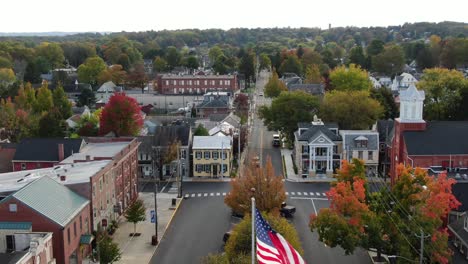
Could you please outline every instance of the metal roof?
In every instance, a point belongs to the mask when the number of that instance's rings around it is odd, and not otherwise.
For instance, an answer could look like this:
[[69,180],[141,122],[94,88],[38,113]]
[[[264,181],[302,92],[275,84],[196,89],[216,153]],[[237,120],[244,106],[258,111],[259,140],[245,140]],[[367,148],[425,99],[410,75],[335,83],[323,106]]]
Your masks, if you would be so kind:
[[194,136],[193,141],[193,145],[192,149],[230,149],[231,147],[231,138],[227,136]]
[[60,184],[51,178],[46,176],[36,180],[5,199],[0,203],[7,202],[13,197],[49,219],[63,227],[67,225],[79,212],[89,204],[89,200],[75,193],[66,187]]
[[0,229],[13,230],[31,230],[32,228],[32,223],[30,222],[0,222]]

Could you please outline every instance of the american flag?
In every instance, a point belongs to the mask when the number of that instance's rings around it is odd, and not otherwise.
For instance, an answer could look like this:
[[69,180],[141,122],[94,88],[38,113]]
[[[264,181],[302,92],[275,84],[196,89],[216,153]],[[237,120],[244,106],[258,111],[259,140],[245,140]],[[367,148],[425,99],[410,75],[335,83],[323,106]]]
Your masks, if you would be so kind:
[[256,253],[257,259],[260,264],[306,264],[302,258],[299,254],[280,234],[273,230],[269,224],[264,220],[259,211],[255,207],[255,216],[256,242]]

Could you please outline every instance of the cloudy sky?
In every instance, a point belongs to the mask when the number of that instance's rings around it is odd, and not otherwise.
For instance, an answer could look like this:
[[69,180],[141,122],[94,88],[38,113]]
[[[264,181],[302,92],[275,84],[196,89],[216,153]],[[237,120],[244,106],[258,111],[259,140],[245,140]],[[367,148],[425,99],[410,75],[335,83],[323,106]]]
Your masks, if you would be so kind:
[[442,1],[428,0],[294,0],[287,1],[271,0],[190,0],[133,0],[129,1],[121,0],[80,0],[76,1],[58,0],[7,0],[1,4],[2,10],[0,17],[0,32],[35,32],[62,31],[67,32],[100,31],[137,31],[194,28],[219,28],[226,29],[238,27],[254,28],[259,27],[316,27],[327,28],[329,23],[333,26],[377,26],[400,25],[406,22],[418,22],[422,21],[435,22],[447,21],[468,22],[468,0],[446,0]]

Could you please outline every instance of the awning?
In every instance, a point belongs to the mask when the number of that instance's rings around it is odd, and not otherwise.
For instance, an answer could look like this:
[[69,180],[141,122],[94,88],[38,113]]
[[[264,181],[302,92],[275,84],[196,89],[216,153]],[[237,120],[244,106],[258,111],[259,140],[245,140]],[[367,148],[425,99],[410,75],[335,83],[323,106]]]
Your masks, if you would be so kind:
[[94,240],[94,236],[89,234],[84,234],[86,235],[81,235],[80,240],[80,244],[85,245],[90,245],[93,240]]

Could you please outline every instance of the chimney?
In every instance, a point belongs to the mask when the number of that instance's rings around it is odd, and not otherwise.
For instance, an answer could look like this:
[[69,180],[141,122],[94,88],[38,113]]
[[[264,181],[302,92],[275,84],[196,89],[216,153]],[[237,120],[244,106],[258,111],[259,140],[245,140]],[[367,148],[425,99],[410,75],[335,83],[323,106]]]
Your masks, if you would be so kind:
[[91,159],[90,160],[90,155],[86,155],[86,161],[90,161]]
[[64,145],[65,144],[62,143],[58,144],[58,159],[60,163],[64,158]]

